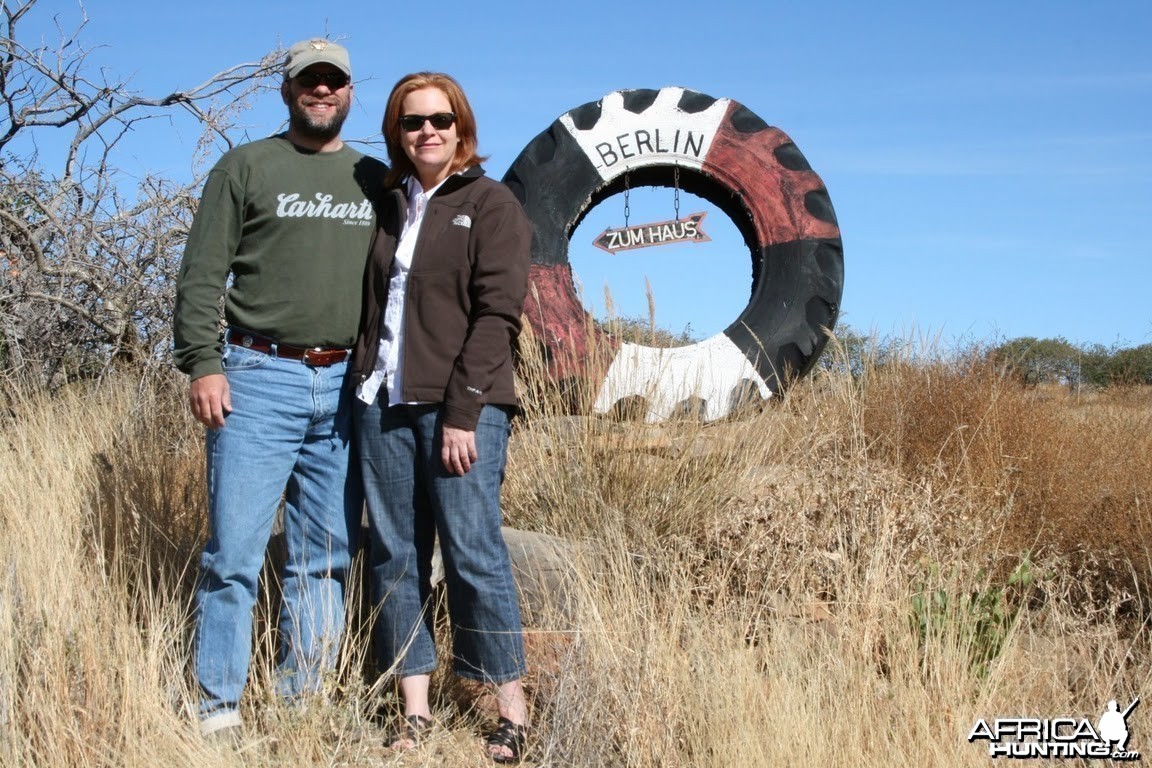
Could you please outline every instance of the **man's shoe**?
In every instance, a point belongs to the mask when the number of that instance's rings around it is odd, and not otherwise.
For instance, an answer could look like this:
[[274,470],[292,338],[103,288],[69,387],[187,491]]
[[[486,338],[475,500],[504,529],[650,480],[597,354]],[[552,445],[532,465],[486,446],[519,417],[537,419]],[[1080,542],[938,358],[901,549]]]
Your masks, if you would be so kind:
[[201,720],[199,726],[201,736],[209,743],[219,746],[239,747],[242,743],[243,731],[243,723],[239,712],[231,709],[213,714]]

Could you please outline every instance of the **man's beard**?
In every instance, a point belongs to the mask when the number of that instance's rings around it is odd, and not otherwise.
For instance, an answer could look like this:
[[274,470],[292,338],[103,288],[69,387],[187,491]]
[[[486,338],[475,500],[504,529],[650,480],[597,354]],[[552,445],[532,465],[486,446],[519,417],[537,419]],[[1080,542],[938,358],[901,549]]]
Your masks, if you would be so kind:
[[297,101],[293,101],[290,106],[290,123],[293,129],[301,135],[310,138],[327,141],[339,136],[342,126],[350,111],[350,100],[340,100],[336,102],[334,112],[327,118],[317,118],[307,112]]

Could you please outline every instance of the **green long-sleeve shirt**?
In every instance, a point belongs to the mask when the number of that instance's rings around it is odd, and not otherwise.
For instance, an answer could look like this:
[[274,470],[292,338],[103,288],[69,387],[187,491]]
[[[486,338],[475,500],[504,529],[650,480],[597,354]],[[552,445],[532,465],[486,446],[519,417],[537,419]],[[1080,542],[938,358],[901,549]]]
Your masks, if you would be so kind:
[[174,356],[177,367],[194,378],[222,372],[219,304],[225,292],[224,316],[227,323],[297,346],[352,346],[360,317],[364,270],[375,222],[373,202],[381,188],[385,165],[346,146],[330,154],[304,151],[278,136],[245,144],[225,154],[210,172],[188,238],[177,283],[174,319]]

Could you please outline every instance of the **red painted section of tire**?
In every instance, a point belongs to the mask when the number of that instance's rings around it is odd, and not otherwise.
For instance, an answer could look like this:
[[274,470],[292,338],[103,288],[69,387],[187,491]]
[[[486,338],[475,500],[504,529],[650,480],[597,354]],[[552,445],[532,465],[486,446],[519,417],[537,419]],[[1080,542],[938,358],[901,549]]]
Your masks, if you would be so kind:
[[[558,380],[586,375],[592,355],[589,345],[588,325],[590,318],[577,300],[570,264],[548,266],[533,263],[530,268],[528,289],[523,312],[534,334],[543,341],[549,353],[549,373]],[[598,345],[615,345],[601,332],[593,331]]]
[[716,178],[740,195],[750,210],[761,246],[805,239],[840,238],[839,226],[818,219],[810,214],[805,203],[805,194],[825,188],[819,176],[812,170],[791,170],[782,166],[775,155],[777,148],[792,141],[782,130],[772,127],[751,134],[735,131],[731,121],[731,112],[739,105],[730,105],[728,113],[718,129],[704,163],[704,172]]

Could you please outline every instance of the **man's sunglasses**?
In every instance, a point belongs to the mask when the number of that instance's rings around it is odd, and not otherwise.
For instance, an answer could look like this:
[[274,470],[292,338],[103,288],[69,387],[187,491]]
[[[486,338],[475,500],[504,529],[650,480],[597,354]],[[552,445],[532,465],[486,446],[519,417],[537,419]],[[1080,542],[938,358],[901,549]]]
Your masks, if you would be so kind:
[[457,116],[452,112],[441,112],[429,115],[409,114],[400,116],[399,125],[404,131],[411,132],[419,131],[426,121],[431,123],[432,127],[437,130],[446,130],[454,124]]
[[308,89],[313,89],[322,83],[330,90],[335,91],[344,87],[348,84],[349,80],[348,76],[341,72],[326,72],[322,73],[314,72],[305,72],[296,76],[294,79],[301,87]]

